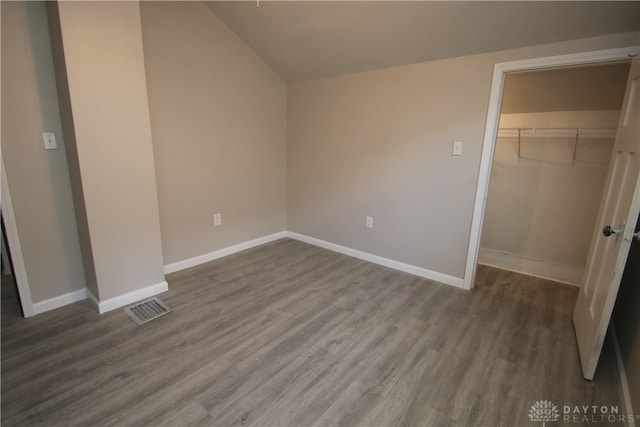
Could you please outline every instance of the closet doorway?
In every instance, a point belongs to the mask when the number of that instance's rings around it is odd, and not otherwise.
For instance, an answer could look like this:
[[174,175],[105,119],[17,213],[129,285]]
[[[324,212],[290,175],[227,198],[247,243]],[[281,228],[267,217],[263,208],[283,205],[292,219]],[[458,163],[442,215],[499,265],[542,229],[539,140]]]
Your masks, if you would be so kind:
[[640,49],[637,45],[629,47],[529,59],[494,64],[494,67],[481,155],[479,171],[471,222],[463,282],[463,288],[472,289],[474,285],[482,230],[494,154],[498,132],[505,77],[510,73],[548,70],[560,68],[604,64],[615,62],[628,61],[633,57],[640,54]]
[[602,195],[625,91],[630,61],[614,62],[509,73],[505,77],[499,121],[477,263],[579,286],[583,273]]

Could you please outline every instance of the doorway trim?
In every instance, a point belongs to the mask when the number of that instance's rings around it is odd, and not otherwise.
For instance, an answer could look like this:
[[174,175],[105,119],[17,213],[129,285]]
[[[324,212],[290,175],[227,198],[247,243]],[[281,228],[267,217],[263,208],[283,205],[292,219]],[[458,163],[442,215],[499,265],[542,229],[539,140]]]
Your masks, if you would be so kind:
[[5,224],[5,230],[7,235],[8,245],[11,250],[11,254],[15,277],[14,278],[18,291],[23,314],[25,318],[31,317],[35,315],[27,278],[26,268],[18,235],[17,227],[8,184],[7,180],[6,169],[4,165],[4,161],[0,156],[1,182],[2,200],[1,204],[2,214]]
[[497,137],[505,76],[508,72],[525,71],[531,71],[550,68],[611,62],[628,59],[632,56],[640,54],[640,46],[631,46],[629,47],[571,54],[499,63],[495,64],[493,75],[479,171],[468,248],[463,287],[467,289],[473,289],[483,223]]

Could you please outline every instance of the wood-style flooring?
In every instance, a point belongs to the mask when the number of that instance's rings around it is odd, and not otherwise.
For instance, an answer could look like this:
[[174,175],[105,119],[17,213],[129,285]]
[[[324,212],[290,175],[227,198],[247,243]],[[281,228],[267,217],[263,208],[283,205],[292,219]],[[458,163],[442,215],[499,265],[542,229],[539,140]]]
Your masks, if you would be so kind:
[[3,426],[233,426],[541,426],[527,418],[530,405],[539,400],[551,400],[557,405],[619,405],[616,374],[606,355],[593,383],[582,379],[571,318],[577,288],[481,266],[475,289],[468,292],[288,239],[284,239],[168,276],[169,292],[159,296],[174,312],[139,327],[120,309],[100,316],[88,302],[81,302],[28,319],[21,318],[11,286],[2,285],[1,421]]

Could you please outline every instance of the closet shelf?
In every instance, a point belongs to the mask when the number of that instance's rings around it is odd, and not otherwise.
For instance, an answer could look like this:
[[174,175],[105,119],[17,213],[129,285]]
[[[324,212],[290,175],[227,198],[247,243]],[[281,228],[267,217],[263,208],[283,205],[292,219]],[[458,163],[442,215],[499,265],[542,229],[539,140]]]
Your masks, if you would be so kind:
[[576,135],[601,136],[615,136],[617,128],[559,128],[561,127],[553,128],[538,128],[517,127],[513,128],[499,128],[499,134],[506,134],[516,136],[519,134],[529,137],[533,137],[537,136],[542,137],[551,137],[556,135],[570,137],[575,137]]
[[516,128],[498,128],[498,137],[510,137],[517,138],[518,144],[518,159],[521,159],[521,140],[523,136],[529,139],[560,138],[569,138],[573,139],[574,143],[572,163],[575,163],[578,144],[581,136],[589,138],[594,138],[611,139],[615,138],[617,128],[569,128],[565,127],[549,128],[535,128],[520,127]]

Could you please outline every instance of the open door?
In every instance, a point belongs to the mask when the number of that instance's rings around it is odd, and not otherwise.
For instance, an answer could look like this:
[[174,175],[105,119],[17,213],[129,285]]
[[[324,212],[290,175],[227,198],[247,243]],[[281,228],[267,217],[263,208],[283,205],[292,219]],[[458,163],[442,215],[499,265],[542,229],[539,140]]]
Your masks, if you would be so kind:
[[605,187],[582,283],[573,317],[584,378],[593,379],[615,302],[634,232],[634,227],[640,211],[640,57],[635,57],[632,62],[624,100]]

